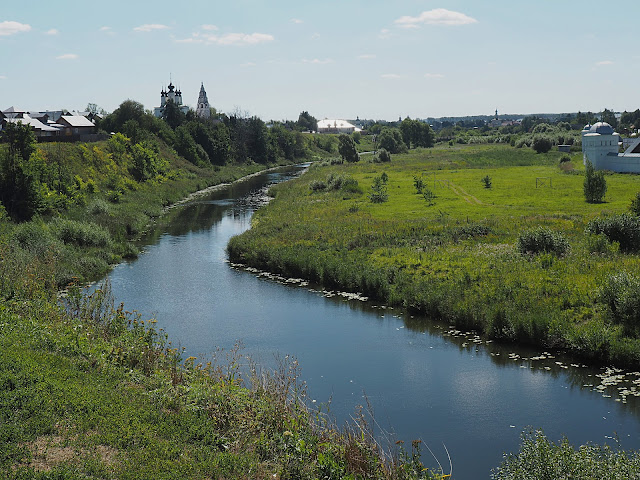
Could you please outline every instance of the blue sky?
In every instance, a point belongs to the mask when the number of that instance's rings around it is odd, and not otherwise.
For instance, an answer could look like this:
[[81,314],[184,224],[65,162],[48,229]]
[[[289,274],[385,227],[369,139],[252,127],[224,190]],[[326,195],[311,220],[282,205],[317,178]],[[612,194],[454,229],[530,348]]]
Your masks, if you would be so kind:
[[637,22],[640,2],[621,0],[615,2],[564,0],[498,1],[458,0],[328,0],[320,1],[194,0],[170,1],[0,0],[0,110],[12,106],[24,110],[83,109],[90,101],[112,112],[124,99],[134,99],[150,109],[159,104],[159,91],[172,80],[182,91],[185,104],[195,105],[201,81],[205,85],[211,105],[224,112],[242,111],[269,120],[294,119],[305,109],[316,117],[391,119],[490,114],[497,108],[504,113],[531,113],[614,110],[634,110],[640,107],[640,57]]

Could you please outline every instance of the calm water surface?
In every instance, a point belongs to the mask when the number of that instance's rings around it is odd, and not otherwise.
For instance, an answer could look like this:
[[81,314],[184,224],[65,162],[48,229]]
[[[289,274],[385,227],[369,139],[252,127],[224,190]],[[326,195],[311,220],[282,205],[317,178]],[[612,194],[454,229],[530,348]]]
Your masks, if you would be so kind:
[[[620,396],[621,388],[631,389],[640,375],[625,375],[628,383],[599,388],[604,370],[569,366],[576,361],[560,357],[539,359],[541,352],[487,344],[471,335],[425,319],[411,317],[404,312],[338,296],[330,297],[307,286],[287,285],[228,265],[224,249],[230,237],[249,229],[252,212],[264,201],[264,186],[289,178],[300,171],[298,167],[254,177],[175,209],[169,215],[170,223],[155,230],[145,241],[144,253],[135,261],[119,265],[109,276],[115,299],[147,317],[154,316],[176,346],[186,347],[186,355],[210,357],[217,347],[228,349],[242,341],[243,351],[263,366],[275,366],[277,356],[291,355],[298,359],[311,398],[321,405],[331,399],[331,412],[342,424],[367,397],[375,411],[376,422],[386,431],[394,431],[389,441],[422,439],[449,469],[444,444],[452,456],[455,480],[489,479],[491,469],[500,464],[503,452],[517,452],[521,432],[529,426],[543,429],[549,438],[557,440],[566,434],[573,443],[610,442],[616,434],[624,448],[640,448],[640,401],[631,394]],[[427,465],[435,465],[428,452],[422,457]]]

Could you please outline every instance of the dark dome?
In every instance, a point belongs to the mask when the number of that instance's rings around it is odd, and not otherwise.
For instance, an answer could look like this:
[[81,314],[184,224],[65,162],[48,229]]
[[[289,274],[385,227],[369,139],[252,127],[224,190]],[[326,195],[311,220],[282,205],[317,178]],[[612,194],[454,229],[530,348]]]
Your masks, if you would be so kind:
[[609,124],[605,122],[598,122],[591,126],[590,131],[592,133],[596,133],[604,135],[611,135],[615,132],[614,131],[613,127]]

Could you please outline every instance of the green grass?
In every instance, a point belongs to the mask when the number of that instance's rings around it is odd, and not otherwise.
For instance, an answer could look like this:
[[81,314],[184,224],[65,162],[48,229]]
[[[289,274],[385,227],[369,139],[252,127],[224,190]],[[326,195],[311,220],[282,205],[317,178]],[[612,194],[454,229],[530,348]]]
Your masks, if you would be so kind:
[[[608,190],[604,204],[587,204],[583,198],[581,155],[573,155],[574,172],[559,169],[559,152],[538,155],[531,150],[499,145],[481,145],[412,151],[405,155],[394,155],[391,164],[363,163],[312,168],[302,179],[274,188],[276,200],[255,215],[251,230],[231,240],[228,249],[232,260],[281,273],[303,277],[330,287],[359,292],[382,301],[442,318],[464,328],[472,328],[492,338],[570,350],[593,360],[640,366],[640,339],[626,334],[599,297],[599,292],[606,279],[623,270],[635,275],[640,269],[640,257],[619,252],[617,245],[584,233],[589,219],[624,212],[640,187],[640,178],[629,175],[607,175]],[[521,233],[542,226],[560,234],[570,243],[566,254],[521,255],[515,246]],[[313,192],[308,183],[326,179],[330,173],[350,176],[358,182],[363,193],[339,191]],[[374,178],[384,172],[388,173],[388,202],[372,203],[368,197]],[[420,177],[435,195],[432,206],[414,187],[414,177]],[[486,189],[481,179],[489,174],[493,187]]]

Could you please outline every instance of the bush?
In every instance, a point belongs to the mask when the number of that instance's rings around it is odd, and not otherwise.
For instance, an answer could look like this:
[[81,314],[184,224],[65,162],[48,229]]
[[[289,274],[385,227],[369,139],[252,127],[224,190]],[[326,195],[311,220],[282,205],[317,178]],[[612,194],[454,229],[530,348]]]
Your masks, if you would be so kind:
[[414,176],[413,178],[414,180],[414,185],[416,189],[416,193],[418,194],[422,194],[424,187],[425,189],[425,184],[422,178]]
[[386,185],[386,180],[383,179],[383,175],[387,174],[383,173],[384,174],[374,178],[374,179],[369,196],[370,201],[374,203],[382,203],[388,201],[388,195]]
[[545,227],[539,227],[534,229],[526,231],[520,234],[517,243],[517,250],[522,254],[538,254],[543,252],[550,253],[561,256],[568,252],[569,248],[569,243],[564,236]]
[[591,162],[587,160],[585,173],[584,186],[583,185],[585,199],[589,203],[598,203],[603,201],[607,188],[606,182],[603,171],[595,171]]
[[377,157],[378,155],[378,160],[383,163],[390,162],[391,162],[391,155],[386,149],[382,148],[378,151]]
[[310,189],[315,192],[316,191],[321,191],[326,190],[327,186],[325,182],[320,180],[313,180],[309,185]]
[[492,186],[492,181],[490,176],[488,175],[487,175],[481,179],[484,186],[486,189],[490,189]]
[[425,187],[422,193],[425,200],[426,201],[428,206],[431,206],[435,204],[435,200],[436,196],[435,193],[428,188]]
[[538,153],[546,153],[551,150],[552,146],[552,142],[548,138],[544,137],[536,137],[533,141],[532,148]]
[[71,244],[79,246],[98,247],[108,247],[111,243],[111,238],[109,232],[105,229],[96,224],[65,219],[55,219],[52,223],[52,229],[57,238],[66,244]]
[[610,242],[618,242],[620,246],[620,250],[627,253],[640,251],[640,217],[627,214],[613,216],[604,218],[595,218],[588,223],[585,232],[591,234],[602,234],[606,235]]
[[640,277],[624,272],[609,276],[601,288],[599,298],[609,309],[613,321],[623,325],[627,333],[636,333],[640,324]]
[[633,198],[630,206],[629,209],[631,213],[637,216],[640,216],[640,192],[638,192],[634,198]]

